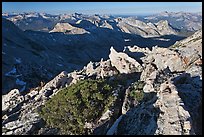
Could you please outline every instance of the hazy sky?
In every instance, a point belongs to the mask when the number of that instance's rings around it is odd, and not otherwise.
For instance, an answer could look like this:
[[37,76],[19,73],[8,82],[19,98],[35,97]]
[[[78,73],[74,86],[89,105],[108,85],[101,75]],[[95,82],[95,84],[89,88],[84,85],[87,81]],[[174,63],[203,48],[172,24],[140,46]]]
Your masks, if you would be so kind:
[[78,12],[76,13],[93,14],[137,14],[135,15],[143,14],[147,14],[158,13],[163,11],[174,12],[184,11],[189,12],[202,12],[202,2],[2,2],[2,11],[5,12],[40,12],[53,13],[51,14],[57,13],[55,14],[64,13],[73,13]]

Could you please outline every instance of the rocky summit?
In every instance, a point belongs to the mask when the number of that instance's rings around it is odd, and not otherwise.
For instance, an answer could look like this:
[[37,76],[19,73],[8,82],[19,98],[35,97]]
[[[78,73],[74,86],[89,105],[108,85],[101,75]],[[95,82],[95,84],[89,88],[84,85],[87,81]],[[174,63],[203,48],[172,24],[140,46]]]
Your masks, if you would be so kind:
[[[186,20],[192,15],[189,13],[173,13],[165,12],[157,15],[147,16],[143,18],[123,17],[117,17],[105,15],[85,15],[76,13],[69,15],[53,15],[42,13],[2,14],[3,35],[2,40],[2,63],[3,67],[2,80],[3,85],[2,90],[2,135],[202,135],[202,31],[199,24],[195,25],[191,24],[189,29],[186,29],[188,22],[194,22],[194,20]],[[173,24],[175,19],[181,17],[185,19],[184,24],[184,30],[190,32],[186,35],[181,35],[184,31],[179,30],[180,25]],[[193,18],[199,21],[200,15],[192,14]],[[33,20],[26,26],[30,19]]]

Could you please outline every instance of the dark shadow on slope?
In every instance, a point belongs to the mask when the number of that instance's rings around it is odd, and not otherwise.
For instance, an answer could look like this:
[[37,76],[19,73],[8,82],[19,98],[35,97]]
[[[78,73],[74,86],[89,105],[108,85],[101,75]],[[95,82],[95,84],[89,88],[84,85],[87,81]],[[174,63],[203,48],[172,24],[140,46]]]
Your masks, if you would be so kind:
[[[199,88],[202,83],[202,81],[199,76],[193,77],[191,77],[189,73],[184,73],[179,76],[173,79],[173,81],[178,91],[178,94],[184,103],[184,109],[189,112],[189,113],[191,117],[192,121],[190,121],[192,125],[192,127],[191,131],[194,131],[196,135],[202,135],[202,89],[200,89]],[[202,88],[202,86],[200,87]]]
[[[143,100],[141,100],[139,104],[135,107],[134,107],[127,111],[127,112],[119,123],[117,131],[117,135],[154,135],[154,134],[158,127],[157,122],[158,117],[161,112],[159,108],[157,108],[154,106],[152,105],[156,102],[157,98],[156,93],[143,93],[145,94]],[[144,102],[146,107],[148,104],[148,108],[143,106]]]
[[[176,35],[163,36],[155,38],[144,38],[138,35],[121,32],[113,30],[106,28],[97,28],[97,27],[94,29],[88,29],[86,30],[90,32],[90,34],[65,34],[56,32],[54,33],[46,33],[40,32],[26,31],[26,33],[36,41],[45,45],[50,49],[55,49],[57,53],[57,50],[65,48],[65,49],[70,50],[70,52],[74,51],[75,53],[77,52],[81,55],[87,54],[87,57],[77,57],[77,59],[83,60],[87,60],[85,64],[92,60],[93,61],[100,61],[101,58],[108,59],[108,56],[110,52],[110,47],[113,46],[118,52],[122,52],[124,48],[124,46],[131,46],[136,45],[140,47],[147,47],[152,48],[152,47],[157,45],[159,47],[168,47],[173,44],[177,41],[182,39],[185,37],[174,36]],[[165,39],[169,39],[169,41],[161,40],[158,39],[160,38]],[[129,39],[131,41],[125,41],[125,39]],[[44,39],[41,38],[44,37]]]
[[[158,119],[159,114],[162,113],[159,108],[155,108],[154,103],[156,102],[157,98],[156,93],[145,93],[145,95],[143,99],[137,106],[130,109],[129,110],[123,117],[118,126],[117,131],[117,135],[143,135],[145,134],[150,135],[154,135],[156,130],[158,129],[157,121]],[[198,81],[201,78],[197,77],[190,77],[190,74],[186,73],[183,73],[183,74],[172,79],[178,91],[178,94],[181,98],[184,103],[185,104],[183,106],[184,110],[188,111],[191,117],[190,123],[192,124],[192,128],[190,130],[190,134],[192,134],[195,132],[196,135],[202,135],[202,99],[199,98],[202,96],[201,89],[199,93],[197,90],[199,90],[197,88],[193,88],[191,84],[197,84],[199,85]],[[108,125],[107,122],[94,129],[97,131],[101,128],[103,129],[104,126]],[[105,133],[104,131],[103,134],[107,133],[108,129],[107,128]],[[114,119],[116,120],[120,116],[119,114],[118,117]],[[150,113],[145,113],[148,111]],[[201,85],[201,80],[200,83]],[[123,98],[122,101],[123,103]],[[111,127],[110,125],[109,128]]]
[[[110,119],[106,120],[101,123],[98,124],[93,131],[93,135],[104,135],[106,134],[108,130],[115,121],[119,118],[122,113],[122,107],[124,98],[125,90],[131,83],[139,80],[141,73],[139,73],[135,72],[135,73],[126,74],[122,74],[114,75],[113,77],[107,78],[108,83],[115,86],[118,85],[123,85],[125,88],[118,93],[118,98],[117,98],[115,103],[114,104],[109,110],[114,110],[112,116],[111,115]],[[95,77],[94,78],[95,80]]]
[[146,38],[142,37],[138,35],[128,34],[124,34],[126,39],[128,39],[131,41],[126,42],[127,47],[128,46],[132,46],[134,45],[145,48],[146,47],[150,48],[150,49],[154,46],[162,47],[167,48],[172,45],[177,41],[184,39],[186,37],[183,37],[175,35],[167,35],[158,37]]
[[[158,126],[157,125],[157,120],[160,113],[159,109],[154,107],[153,104],[156,102],[157,98],[156,93],[144,93],[144,97],[142,100],[138,101],[138,105],[135,106],[137,107],[130,108],[126,114],[127,115],[123,115],[123,117],[118,127],[118,135],[129,134],[134,135],[138,135],[141,133],[146,133],[149,135],[153,135],[155,132]],[[119,81],[123,83],[120,84],[124,84],[125,81],[127,85],[125,87],[124,91],[122,91],[119,95],[118,101],[115,105],[114,110],[119,110],[119,112],[115,111],[112,117],[108,121],[104,121],[104,123],[99,125],[94,129],[93,134],[96,135],[105,135],[110,128],[114,123],[122,114],[122,106],[124,101],[125,93],[126,88],[130,86],[130,83],[135,82],[139,80],[141,74],[139,73],[133,73],[129,74],[121,74]],[[143,107],[142,103],[144,103],[149,106],[147,107]],[[150,124],[151,124],[150,130],[148,127]],[[132,82],[129,81],[127,80],[131,80],[132,78]],[[144,112],[147,110],[149,113]],[[148,130],[147,129],[150,131],[145,131],[143,130]],[[139,111],[141,110],[146,110],[144,111]]]
[[142,52],[131,52],[126,50],[124,53],[125,53],[129,56],[135,59],[138,63],[142,64],[143,63],[141,59],[141,58],[145,56],[146,55]]

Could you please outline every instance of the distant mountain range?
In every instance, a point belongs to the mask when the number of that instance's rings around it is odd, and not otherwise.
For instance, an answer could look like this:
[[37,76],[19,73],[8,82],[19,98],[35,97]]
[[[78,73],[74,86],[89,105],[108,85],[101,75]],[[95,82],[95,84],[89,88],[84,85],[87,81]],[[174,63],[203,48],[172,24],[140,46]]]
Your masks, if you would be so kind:
[[[1,15],[5,18],[10,20],[20,28],[23,30],[30,30],[45,31],[49,31],[54,28],[54,26],[58,23],[64,22],[71,23],[75,23],[80,20],[88,20],[95,24],[101,23],[105,20],[111,21],[116,18],[120,17],[116,16],[117,17],[105,15],[101,16],[96,14],[94,15],[85,15],[76,13],[74,14],[64,14],[54,15],[43,13],[38,13],[34,12],[32,13],[4,13]],[[149,22],[154,23],[156,23],[162,20],[167,20],[170,25],[172,25],[173,28],[183,30],[194,31],[198,30],[202,28],[202,13],[196,13],[176,12],[163,12],[158,14],[146,16],[133,17],[136,19],[147,23]],[[131,16],[125,17],[124,16],[121,18],[127,18]]]
[[195,31],[201,29],[202,27],[202,14],[201,12],[195,13],[179,12],[164,12],[150,16],[148,16],[144,18],[145,22],[158,22],[160,20],[166,20],[175,28],[183,30]]

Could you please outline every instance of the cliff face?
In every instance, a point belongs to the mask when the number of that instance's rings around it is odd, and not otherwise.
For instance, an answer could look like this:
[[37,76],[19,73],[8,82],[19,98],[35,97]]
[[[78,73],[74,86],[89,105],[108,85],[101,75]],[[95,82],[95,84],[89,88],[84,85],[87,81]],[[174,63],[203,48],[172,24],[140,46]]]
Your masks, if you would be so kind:
[[129,18],[122,19],[122,21],[118,23],[118,25],[121,30],[122,31],[128,33],[136,34],[145,37],[154,37],[164,35],[177,35],[178,33],[168,22],[167,20],[162,20],[156,23],[152,23],[150,22],[146,23],[142,21]]
[[[201,31],[190,37],[180,42],[186,46],[179,46],[168,48],[153,47],[151,50],[147,48],[140,48],[136,46],[125,48],[130,52],[135,54],[144,53],[144,56],[140,58],[141,61],[128,56],[125,52],[118,52],[111,46],[109,59],[105,61],[103,59],[99,62],[90,62],[83,69],[69,73],[64,71],[49,82],[34,89],[27,93],[23,93],[16,89],[12,90],[7,94],[2,96],[2,109],[3,113],[2,120],[2,134],[96,134],[100,134],[149,135],[182,135],[201,134],[201,129],[199,128],[200,118],[203,114],[200,110],[202,103],[202,56],[200,48],[202,41]],[[61,129],[56,126],[63,121],[63,117],[75,120],[78,128],[74,127],[71,123],[61,127]],[[47,113],[49,109],[61,110]],[[55,120],[50,119],[52,112]],[[97,115],[89,117],[88,113]],[[68,105],[59,106],[66,102]],[[106,83],[100,84],[102,79]],[[192,37],[194,40],[194,45],[192,43]],[[59,111],[63,116],[58,115]],[[70,99],[65,99],[66,95]],[[66,106],[70,107],[67,111]],[[96,106],[98,109],[93,111]],[[82,108],[85,103],[86,107]],[[63,129],[70,129],[69,131]],[[42,110],[44,113],[40,113]]]

